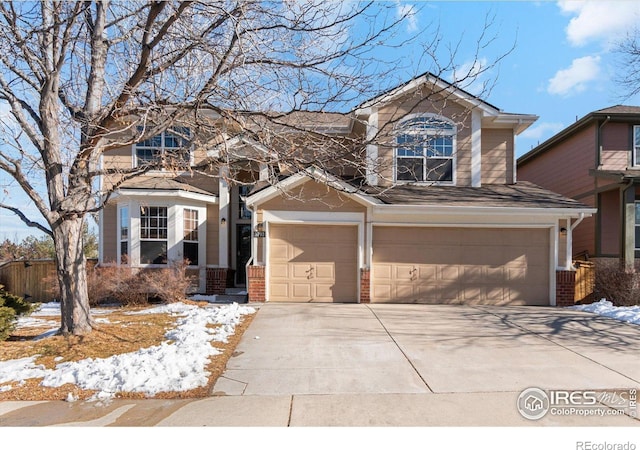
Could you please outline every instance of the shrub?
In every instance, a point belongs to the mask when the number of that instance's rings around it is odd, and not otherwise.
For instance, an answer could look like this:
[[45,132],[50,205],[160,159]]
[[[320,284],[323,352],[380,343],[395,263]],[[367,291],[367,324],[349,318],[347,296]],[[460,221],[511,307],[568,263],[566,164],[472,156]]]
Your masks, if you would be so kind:
[[[123,266],[115,266],[95,267],[89,270],[87,274],[88,293],[90,305],[95,306],[109,302],[113,302],[128,306],[142,305],[148,303],[151,298],[156,298],[163,302],[169,303],[179,301],[185,298],[185,293],[194,281],[194,277],[186,275],[187,263],[170,263],[167,268],[142,270]],[[50,287],[48,291],[53,298],[59,298],[59,291],[57,279],[54,275],[44,280]]]
[[156,297],[163,302],[170,303],[179,301],[185,299],[185,294],[193,282],[193,277],[186,275],[187,264],[184,261],[179,263],[175,262],[170,264],[168,268],[149,270],[140,273],[140,280],[145,286],[150,295]]
[[605,298],[610,301],[616,306],[629,306],[638,305],[640,298],[640,267],[634,271],[626,270],[622,264],[617,260],[600,260],[596,262],[595,279],[595,294],[597,299]]
[[6,340],[15,327],[15,322],[18,316],[28,314],[37,308],[37,304],[33,304],[26,302],[23,298],[9,293],[4,290],[4,286],[0,285],[0,341]]

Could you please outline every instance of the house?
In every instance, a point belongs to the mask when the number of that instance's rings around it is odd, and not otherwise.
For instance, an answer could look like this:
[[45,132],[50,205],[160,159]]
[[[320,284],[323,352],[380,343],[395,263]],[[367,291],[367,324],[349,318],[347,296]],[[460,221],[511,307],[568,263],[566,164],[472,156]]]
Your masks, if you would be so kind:
[[[189,259],[190,269],[199,274],[199,292],[219,293],[229,286],[246,286],[251,301],[448,303],[514,305],[554,305],[574,302],[570,245],[573,228],[596,210],[530,183],[516,181],[514,137],[538,119],[534,115],[506,113],[435,76],[427,73],[372,99],[346,114],[300,113],[289,117],[340,146],[354,145],[354,151],[332,165],[309,158],[305,168],[280,167],[278,160],[256,165],[254,157],[242,162],[242,154],[270,154],[269,146],[248,135],[226,136],[218,148],[180,156],[193,165],[220,151],[232,153],[240,169],[231,164],[213,173],[192,172],[177,176],[153,172],[122,183],[100,215],[100,263],[126,264],[142,268],[162,267],[170,260]],[[170,153],[177,145],[179,132],[170,129],[158,137],[105,154],[104,165],[133,164]],[[303,142],[306,134],[294,128],[301,153],[313,153],[313,142]],[[225,171],[237,170],[243,184],[231,182]]]
[[597,214],[585,219],[573,232],[573,255],[591,258],[622,258],[628,266],[632,266],[636,257],[640,255],[640,187],[640,107],[618,105],[595,111],[588,114],[518,159],[517,163],[519,180],[527,180],[598,209]]

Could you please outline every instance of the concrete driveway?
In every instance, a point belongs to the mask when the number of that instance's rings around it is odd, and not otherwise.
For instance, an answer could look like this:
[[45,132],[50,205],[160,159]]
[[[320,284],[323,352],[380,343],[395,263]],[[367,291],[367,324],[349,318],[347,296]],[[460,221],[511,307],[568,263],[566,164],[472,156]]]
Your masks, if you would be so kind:
[[[264,304],[260,308],[209,398],[194,400],[117,400],[110,402],[0,402],[0,426],[47,425],[86,426],[361,426],[636,426],[640,423],[626,407],[621,416],[617,394],[625,395],[627,406],[633,389],[640,387],[640,327],[589,314],[564,309],[533,307],[513,307],[402,305]],[[522,390],[533,387],[550,390],[595,391],[598,395],[597,409],[602,415],[548,413],[540,420],[528,420],[518,412],[517,403]]]
[[274,400],[291,399],[285,406],[289,424],[322,426],[329,425],[494,425],[639,425],[638,421],[628,416],[605,417],[547,416],[538,421],[525,420],[516,410],[518,395],[527,388],[536,387],[545,390],[586,390],[613,393],[640,387],[640,327],[586,313],[556,308],[518,307],[404,305],[264,304],[260,310],[214,388],[214,393],[232,401],[230,397],[268,397]]
[[215,393],[223,395],[340,394],[389,393],[437,393],[519,391],[532,386],[544,389],[614,389],[640,386],[640,327],[586,313],[555,308],[466,306],[400,305],[265,304],[260,310],[228,364],[226,371],[214,388]]

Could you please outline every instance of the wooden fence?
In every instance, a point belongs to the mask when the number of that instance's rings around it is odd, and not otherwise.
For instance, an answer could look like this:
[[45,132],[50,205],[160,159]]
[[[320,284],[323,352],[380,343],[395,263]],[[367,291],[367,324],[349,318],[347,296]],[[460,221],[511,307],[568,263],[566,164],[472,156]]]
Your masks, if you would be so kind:
[[574,261],[574,265],[576,269],[575,296],[574,301],[577,302],[590,303],[594,301],[595,279],[595,263],[590,261]]
[[[11,293],[22,297],[31,302],[47,302],[53,300],[49,292],[51,285],[57,283],[56,276],[55,260],[35,260],[25,261],[21,260],[19,261],[11,261],[0,265],[0,284],[4,285],[5,290]],[[86,264],[90,267],[96,264],[97,260],[88,260]]]

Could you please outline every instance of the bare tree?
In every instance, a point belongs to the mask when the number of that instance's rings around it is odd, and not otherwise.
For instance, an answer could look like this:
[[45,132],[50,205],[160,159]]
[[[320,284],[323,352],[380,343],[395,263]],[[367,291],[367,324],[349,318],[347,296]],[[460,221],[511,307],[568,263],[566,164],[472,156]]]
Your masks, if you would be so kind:
[[[62,334],[85,334],[92,329],[87,292],[82,234],[85,217],[101,209],[113,191],[130,179],[160,167],[217,173],[217,168],[229,166],[234,157],[283,166],[293,170],[312,164],[327,168],[344,167],[362,170],[364,142],[323,132],[315,117],[311,127],[305,111],[341,112],[397,83],[398,61],[379,61],[376,53],[385,42],[403,45],[401,25],[412,10],[398,16],[395,3],[327,2],[323,0],[295,1],[97,1],[75,2],[46,0],[39,2],[4,2],[0,4],[0,98],[10,113],[2,118],[4,135],[0,153],[0,169],[8,174],[35,204],[44,221],[30,219],[20,206],[0,202],[0,207],[13,211],[21,220],[53,237],[61,296]],[[155,161],[132,168],[101,167],[100,160],[104,153],[151,138],[179,123],[193,132],[180,137],[199,149],[223,148],[216,156],[193,168],[180,157]],[[255,141],[271,151],[252,155],[235,155],[225,144],[235,137]],[[434,56],[438,36],[423,44],[425,52],[415,58]],[[474,65],[458,81],[469,81],[488,68]],[[441,73],[455,69],[452,62],[438,66]],[[96,181],[107,176],[112,182],[101,186]]]
[[628,33],[626,37],[615,44],[614,49],[618,57],[618,64],[619,69],[615,78],[616,83],[623,89],[622,98],[628,99],[640,93],[640,29],[636,28],[632,32]]

